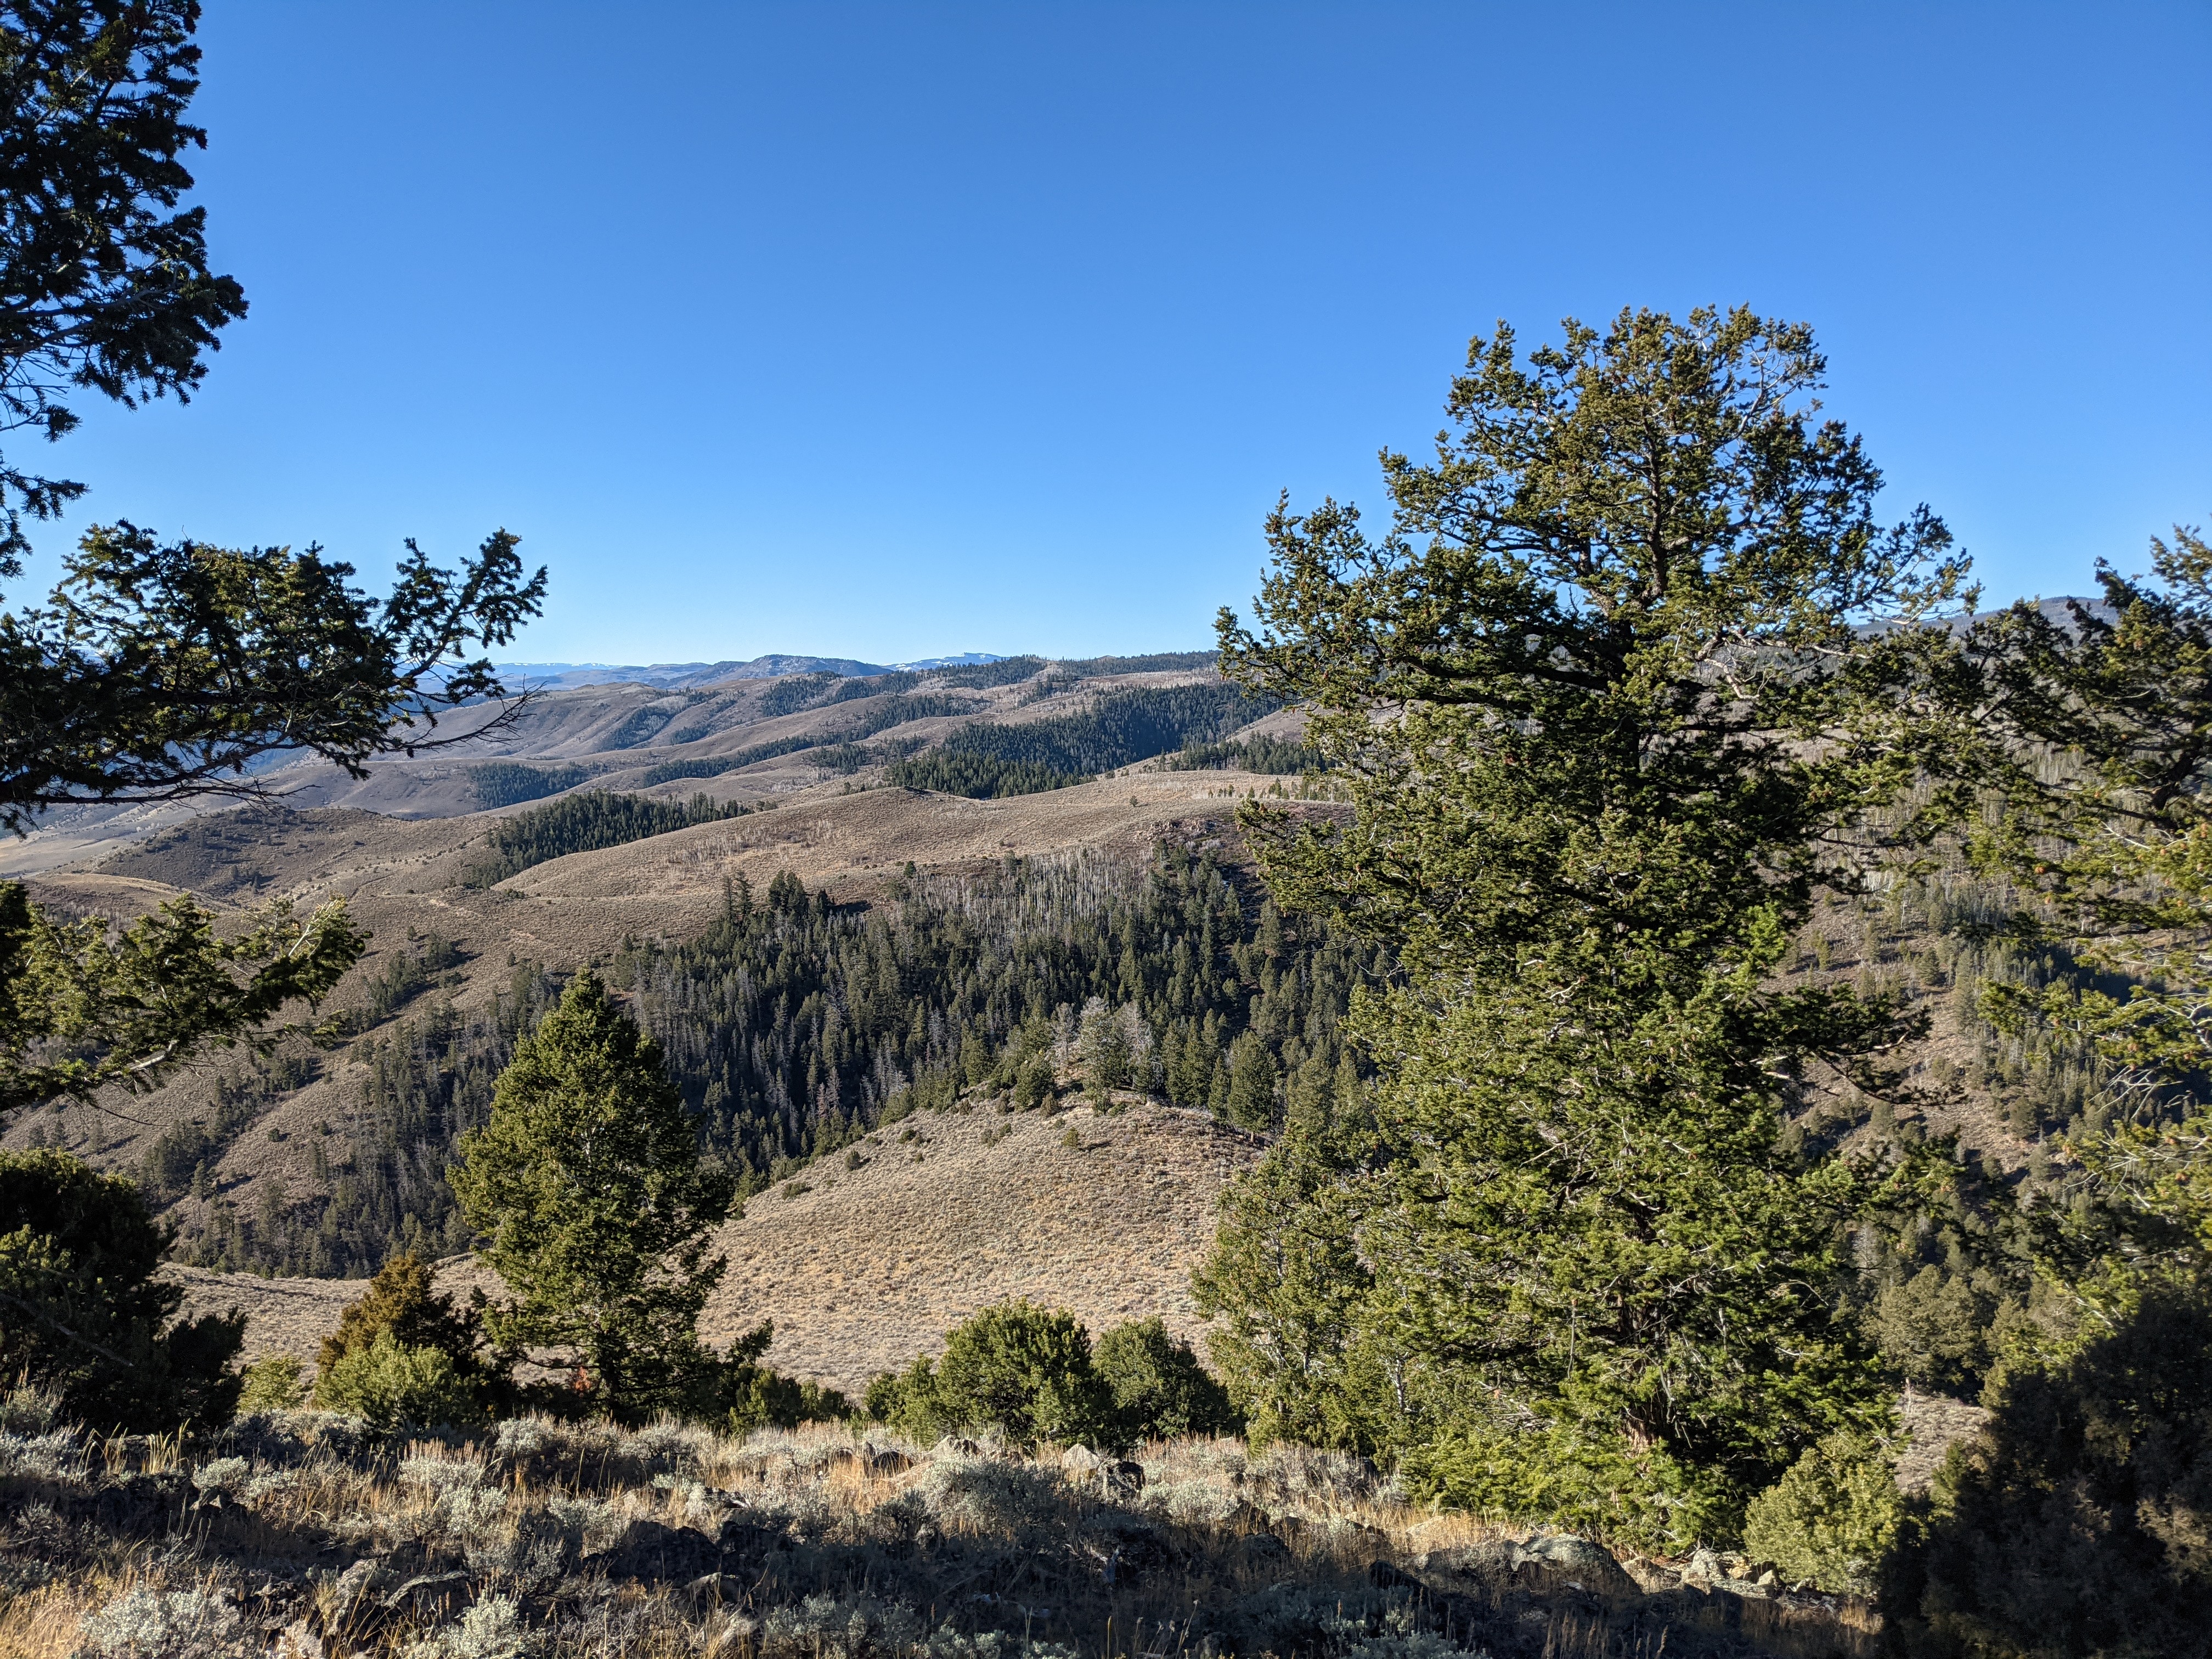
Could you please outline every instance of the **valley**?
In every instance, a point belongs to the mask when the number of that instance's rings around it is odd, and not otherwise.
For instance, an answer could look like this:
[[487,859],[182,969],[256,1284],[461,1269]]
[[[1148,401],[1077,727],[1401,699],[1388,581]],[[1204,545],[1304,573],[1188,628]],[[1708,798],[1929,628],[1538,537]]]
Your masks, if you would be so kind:
[[[40,830],[14,851],[36,899],[62,910],[128,919],[182,891],[236,919],[275,899],[305,908],[339,896],[374,942],[326,1006],[347,1028],[335,1045],[287,1038],[270,1063],[221,1052],[151,1095],[15,1120],[6,1144],[65,1146],[106,1168],[137,1174],[167,1160],[155,1193],[191,1247],[238,1217],[244,1238],[267,1238],[277,1218],[327,1209],[349,1171],[420,1152],[432,1177],[452,1126],[428,1125],[423,1146],[385,1146],[362,1106],[385,1056],[432,1025],[489,1018],[523,976],[606,969],[642,941],[677,947],[712,927],[736,888],[763,895],[787,875],[843,915],[893,914],[902,894],[934,882],[946,892],[1012,869],[1090,871],[1107,886],[1138,879],[1163,845],[1239,867],[1235,805],[1244,796],[1299,793],[1297,778],[1218,768],[1161,769],[1174,757],[1138,757],[1111,777],[1004,799],[974,799],[890,786],[881,757],[826,776],[804,750],[639,791],[652,799],[750,806],[745,814],[545,860],[477,885],[498,828],[548,799],[482,807],[471,777],[488,766],[574,767],[588,775],[568,793],[629,786],[678,750],[593,747],[653,700],[654,687],[559,688],[532,697],[511,727],[462,754],[377,766],[358,784],[276,774],[277,799],[226,810],[129,813]],[[1128,1109],[1003,1112],[988,1088],[869,1133],[853,1148],[755,1194],[715,1242],[732,1264],[703,1329],[719,1345],[767,1318],[777,1325],[771,1364],[848,1389],[927,1349],[974,1309],[1012,1293],[1068,1307],[1097,1324],[1160,1315],[1181,1335],[1196,1334],[1188,1273],[1210,1236],[1215,1194],[1258,1143],[1204,1113],[1133,1095]],[[246,1355],[283,1350],[307,1358],[361,1280],[179,1268],[198,1311],[240,1305],[250,1316]],[[682,752],[750,750],[769,738],[830,734],[881,695],[779,714],[780,701],[826,695],[818,674],[709,688],[726,726]],[[1048,694],[1024,702],[1021,682],[978,693],[977,725],[1062,720],[1131,692],[1220,685],[1209,669],[1082,676],[1038,667]],[[1296,733],[1295,716],[1274,714],[1224,730],[1217,718],[1193,742]],[[964,723],[934,715],[901,737],[921,741]],[[802,1144],[816,1127],[802,1109],[793,1128]]]

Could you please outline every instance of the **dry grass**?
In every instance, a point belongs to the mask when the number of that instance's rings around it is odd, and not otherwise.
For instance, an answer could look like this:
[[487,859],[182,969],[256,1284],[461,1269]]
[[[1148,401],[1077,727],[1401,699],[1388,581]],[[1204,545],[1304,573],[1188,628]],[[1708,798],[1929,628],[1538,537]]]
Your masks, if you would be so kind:
[[[703,1327],[717,1342],[769,1318],[779,1332],[769,1358],[778,1369],[855,1391],[873,1374],[941,1347],[944,1333],[994,1300],[1018,1295],[1071,1310],[1094,1331],[1155,1315],[1187,1338],[1200,1327],[1189,1290],[1189,1273],[1212,1236],[1217,1194],[1256,1154],[1249,1139],[1189,1112],[1149,1105],[1103,1117],[1082,1106],[1064,1114],[921,1113],[860,1143],[860,1168],[826,1159],[806,1173],[807,1194],[787,1200],[778,1188],[755,1197],[716,1241],[731,1266]],[[1061,1144],[1072,1124],[1081,1146]]]
[[1109,1501],[1081,1468],[955,1442],[932,1450],[832,1425],[733,1440],[672,1424],[629,1434],[605,1426],[520,1419],[464,1437],[378,1440],[351,1420],[307,1413],[250,1419],[178,1459],[174,1443],[92,1443],[16,1413],[0,1444],[0,1653],[16,1655],[385,1655],[429,1659],[705,1654],[742,1659],[1078,1659],[1264,1652],[1320,1659],[1622,1659],[1661,1654],[1861,1656],[1869,1643],[1849,1608],[1685,1590],[1645,1596],[1601,1555],[1610,1576],[1549,1569],[1481,1523],[1418,1510],[1362,1461],[1286,1446],[1256,1455],[1236,1441],[1193,1441],[1143,1448],[1141,1493]]
[[[830,1158],[806,1172],[805,1195],[786,1199],[779,1188],[755,1197],[714,1241],[730,1267],[702,1322],[702,1334],[718,1346],[769,1319],[778,1329],[769,1362],[784,1371],[856,1393],[872,1374],[940,1347],[944,1333],[988,1303],[1017,1294],[1072,1310],[1094,1331],[1155,1315],[1187,1338],[1200,1328],[1189,1290],[1189,1272],[1212,1235],[1215,1200],[1223,1184],[1256,1154],[1250,1139],[1196,1114],[1151,1104],[1101,1116],[1085,1105],[1055,1115],[979,1110],[921,1113],[859,1144],[860,1168]],[[239,1310],[247,1316],[245,1358],[285,1352],[312,1364],[320,1342],[366,1282],[221,1273],[171,1266],[163,1273],[185,1285],[187,1316]],[[462,1292],[479,1284],[495,1295],[501,1287],[468,1257],[440,1264],[441,1286]],[[1061,1144],[1072,1124],[1080,1146]]]
[[323,1339],[333,1330],[344,1309],[366,1291],[368,1280],[300,1278],[262,1278],[251,1274],[219,1273],[171,1263],[159,1269],[161,1277],[185,1288],[182,1318],[239,1311],[247,1316],[241,1360],[249,1364],[271,1353],[289,1353],[313,1365]]

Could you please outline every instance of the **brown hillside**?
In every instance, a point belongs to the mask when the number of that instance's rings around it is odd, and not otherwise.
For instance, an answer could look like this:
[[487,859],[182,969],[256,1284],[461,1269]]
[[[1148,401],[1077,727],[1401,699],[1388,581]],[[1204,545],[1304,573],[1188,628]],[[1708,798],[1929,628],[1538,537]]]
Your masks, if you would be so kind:
[[[407,821],[345,808],[246,807],[158,826],[92,866],[51,870],[33,878],[33,896],[67,910],[132,917],[179,891],[193,890],[222,915],[240,915],[271,899],[285,898],[305,908],[339,895],[373,937],[371,953],[334,994],[326,1012],[361,1008],[368,982],[427,935],[453,943],[461,958],[443,983],[392,1012],[386,1025],[445,1001],[464,1011],[483,1007],[523,962],[566,970],[608,957],[627,936],[689,937],[707,927],[720,907],[724,877],[743,874],[759,890],[786,869],[845,903],[876,902],[910,861],[924,871],[976,867],[999,860],[1097,848],[1138,860],[1161,837],[1234,848],[1233,797],[1279,787],[1281,780],[1229,772],[1137,774],[1007,801],[980,801],[879,787],[849,792],[842,780],[781,796],[775,810],[541,864],[488,891],[462,885],[463,875],[484,856],[495,814]],[[228,1145],[210,1168],[216,1197],[243,1206],[261,1203],[266,1182],[288,1202],[317,1189],[314,1151],[343,1152],[342,1133],[367,1079],[363,1041],[312,1058],[313,1079],[289,1092]],[[150,1097],[111,1102],[103,1111],[18,1115],[0,1139],[11,1147],[46,1136],[109,1169],[133,1169],[165,1127],[209,1112],[217,1079],[238,1067],[238,1057],[218,1053]],[[181,1220],[203,1201],[186,1197],[171,1212]],[[1300,810],[1344,811],[1317,802]]]
[[[918,1113],[854,1147],[859,1167],[834,1158],[809,1169],[791,1197],[781,1188],[755,1197],[716,1241],[730,1268],[702,1325],[717,1346],[769,1319],[777,1327],[769,1360],[779,1369],[858,1394],[871,1375],[939,1348],[945,1330],[987,1304],[1012,1295],[1071,1310],[1095,1332],[1124,1321],[1157,1316],[1185,1337],[1200,1334],[1188,1273],[1212,1235],[1215,1200],[1223,1184],[1256,1154],[1251,1139],[1197,1115],[1153,1105],[1138,1105],[1109,1116],[1081,1106],[1064,1114]],[[246,1358],[283,1351],[313,1364],[318,1343],[364,1286],[362,1281],[262,1278],[173,1267],[192,1314],[240,1308],[248,1316]],[[447,1289],[499,1288],[469,1257],[443,1264],[440,1280]]]
[[1095,1333],[1121,1322],[1158,1316],[1186,1338],[1200,1332],[1188,1274],[1212,1238],[1218,1190],[1256,1155],[1252,1140],[1200,1115],[1147,1104],[1108,1116],[1082,1106],[1063,1114],[923,1113],[879,1132],[857,1146],[858,1169],[840,1157],[817,1163],[795,1185],[811,1188],[787,1198],[781,1188],[757,1196],[718,1241],[731,1266],[703,1327],[718,1344],[767,1319],[777,1327],[769,1361],[780,1370],[857,1392],[871,1375],[939,1349],[944,1332],[984,1305],[1009,1296],[1072,1310]]
[[[758,886],[784,869],[848,902],[871,897],[909,860],[923,869],[944,870],[1091,847],[1118,848],[1138,856],[1170,829],[1208,838],[1233,833],[1233,796],[1282,781],[1235,772],[1136,774],[1042,793],[990,801],[887,787],[847,794],[828,788],[796,798],[776,811],[696,827],[616,848],[570,855],[531,869],[501,884],[501,890],[548,902],[651,902],[676,908],[720,903],[723,878],[741,874]],[[1308,810],[1340,811],[1321,803]]]

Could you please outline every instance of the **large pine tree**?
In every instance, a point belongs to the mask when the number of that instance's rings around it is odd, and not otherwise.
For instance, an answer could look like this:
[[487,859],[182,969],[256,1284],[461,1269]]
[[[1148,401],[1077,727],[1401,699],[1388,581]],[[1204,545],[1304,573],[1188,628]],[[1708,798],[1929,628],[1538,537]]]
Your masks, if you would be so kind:
[[1235,1194],[1200,1294],[1227,1317],[1220,1352],[1256,1421],[1391,1450],[1431,1492],[1483,1510],[1548,1513],[1660,1540],[1724,1534],[1744,1499],[1812,1439],[1882,1413],[1875,1378],[1836,1308],[1843,1223],[1859,1199],[1863,1172],[1807,1152],[1793,1121],[1820,1074],[1881,1087],[1870,1059],[1904,1029],[1895,1006],[1776,982],[1818,891],[1855,881],[1871,812],[1913,775],[1918,729],[1901,690],[1942,635],[1908,626],[1957,590],[1947,532],[1924,509],[1887,530],[1872,515],[1881,477],[1847,429],[1817,415],[1823,364],[1808,330],[1738,312],[1623,315],[1522,357],[1509,330],[1474,341],[1432,464],[1384,455],[1395,518],[1379,541],[1338,503],[1269,520],[1273,562],[1250,629],[1223,614],[1224,665],[1234,678],[1309,709],[1308,739],[1348,777],[1358,813],[1351,825],[1249,814],[1268,881],[1285,906],[1332,913],[1400,951],[1405,983],[1356,1007],[1348,1027],[1381,1072],[1359,1115],[1301,1124]]
[[696,1320],[725,1264],[705,1255],[710,1230],[727,1214],[732,1184],[720,1165],[702,1162],[696,1132],[665,1072],[659,1048],[615,1005],[597,977],[583,974],[517,1050],[497,1084],[488,1123],[465,1138],[451,1180],[466,1221],[485,1238],[483,1255],[514,1295],[487,1319],[500,1341],[566,1351],[577,1357],[601,1406],[626,1421],[689,1407],[708,1381],[710,1359],[696,1340]]

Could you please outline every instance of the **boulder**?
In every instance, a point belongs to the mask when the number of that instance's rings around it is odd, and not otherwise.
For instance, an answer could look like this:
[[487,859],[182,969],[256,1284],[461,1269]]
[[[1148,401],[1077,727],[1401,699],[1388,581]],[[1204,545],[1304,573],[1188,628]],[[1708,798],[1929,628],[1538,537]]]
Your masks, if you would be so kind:
[[690,1582],[720,1568],[722,1551],[719,1540],[690,1528],[673,1528],[649,1520],[632,1521],[613,1548],[592,1560],[611,1577],[656,1583],[673,1581]]
[[1134,1498],[1141,1493],[1145,1484],[1145,1475],[1142,1465],[1133,1461],[1103,1462],[1098,1469],[1102,1495],[1109,1500]]
[[1609,1598],[1636,1596],[1644,1592],[1608,1550],[1592,1540],[1569,1534],[1549,1534],[1531,1537],[1522,1545],[1522,1561],[1589,1592]]

